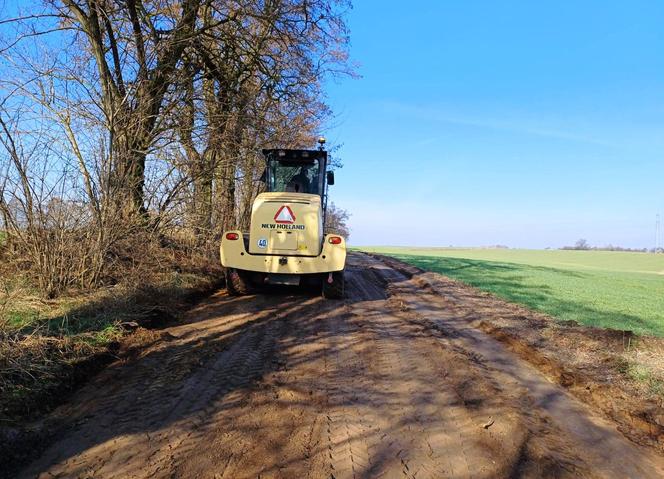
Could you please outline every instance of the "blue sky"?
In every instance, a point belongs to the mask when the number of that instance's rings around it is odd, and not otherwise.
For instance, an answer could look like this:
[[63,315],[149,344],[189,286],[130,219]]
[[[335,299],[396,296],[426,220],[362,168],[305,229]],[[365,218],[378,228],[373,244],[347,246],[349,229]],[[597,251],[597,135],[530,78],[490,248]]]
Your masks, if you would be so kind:
[[331,143],[343,144],[339,153],[344,162],[332,191],[332,201],[351,212],[352,245],[382,244],[436,246],[458,245],[475,246],[499,244],[527,248],[559,247],[584,237],[593,245],[617,244],[633,247],[653,247],[656,212],[664,213],[664,1],[558,1],[554,2],[469,0],[404,2],[357,0],[347,19],[351,28],[352,58],[359,63],[360,80],[331,81],[328,88],[330,102],[336,115],[327,134]]

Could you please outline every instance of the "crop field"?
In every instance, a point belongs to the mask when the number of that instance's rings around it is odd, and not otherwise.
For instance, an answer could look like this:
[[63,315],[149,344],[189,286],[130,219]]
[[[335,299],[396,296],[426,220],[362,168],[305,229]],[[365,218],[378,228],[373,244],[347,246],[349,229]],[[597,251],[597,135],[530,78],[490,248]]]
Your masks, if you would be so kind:
[[572,320],[585,325],[630,330],[643,335],[664,336],[664,256],[644,253],[592,251],[430,248],[395,247],[363,247],[362,250],[390,255],[424,269],[445,275],[529,308],[546,313],[560,320]]

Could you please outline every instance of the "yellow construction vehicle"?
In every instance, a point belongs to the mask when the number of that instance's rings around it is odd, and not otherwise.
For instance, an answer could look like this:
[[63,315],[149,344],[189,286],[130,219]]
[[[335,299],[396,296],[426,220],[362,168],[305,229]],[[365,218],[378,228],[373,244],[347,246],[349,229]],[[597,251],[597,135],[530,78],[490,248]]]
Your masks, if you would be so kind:
[[334,184],[334,173],[328,170],[328,155],[324,148],[325,140],[321,137],[319,150],[272,149],[263,151],[266,161],[266,168],[262,179],[265,183],[265,191],[257,196],[252,207],[250,229],[248,233],[237,230],[224,232],[220,248],[221,263],[225,267],[227,288],[230,294],[241,295],[250,293],[258,286],[267,284],[314,285],[321,286],[323,297],[337,299],[344,296],[344,271],[346,256],[345,239],[337,234],[324,232],[328,187]]

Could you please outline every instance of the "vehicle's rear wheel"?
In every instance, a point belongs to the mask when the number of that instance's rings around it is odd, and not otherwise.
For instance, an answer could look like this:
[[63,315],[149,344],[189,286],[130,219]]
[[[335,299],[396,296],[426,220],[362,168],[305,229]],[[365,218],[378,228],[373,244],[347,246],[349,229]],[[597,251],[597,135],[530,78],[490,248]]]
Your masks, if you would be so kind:
[[332,273],[332,282],[328,282],[329,274],[324,275],[323,281],[322,292],[323,297],[327,299],[339,299],[343,298],[344,294],[345,287],[344,272],[342,271]]
[[244,271],[232,268],[227,268],[225,271],[226,286],[229,294],[234,296],[238,296],[250,294],[253,292],[253,287],[247,273]]

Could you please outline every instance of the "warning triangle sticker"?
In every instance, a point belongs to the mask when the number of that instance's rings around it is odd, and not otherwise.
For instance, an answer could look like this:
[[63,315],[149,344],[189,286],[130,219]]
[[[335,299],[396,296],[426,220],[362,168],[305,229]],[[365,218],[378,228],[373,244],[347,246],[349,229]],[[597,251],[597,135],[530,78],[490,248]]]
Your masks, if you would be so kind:
[[275,216],[274,219],[276,223],[286,224],[290,224],[294,223],[296,218],[289,206],[284,205],[280,207]]

